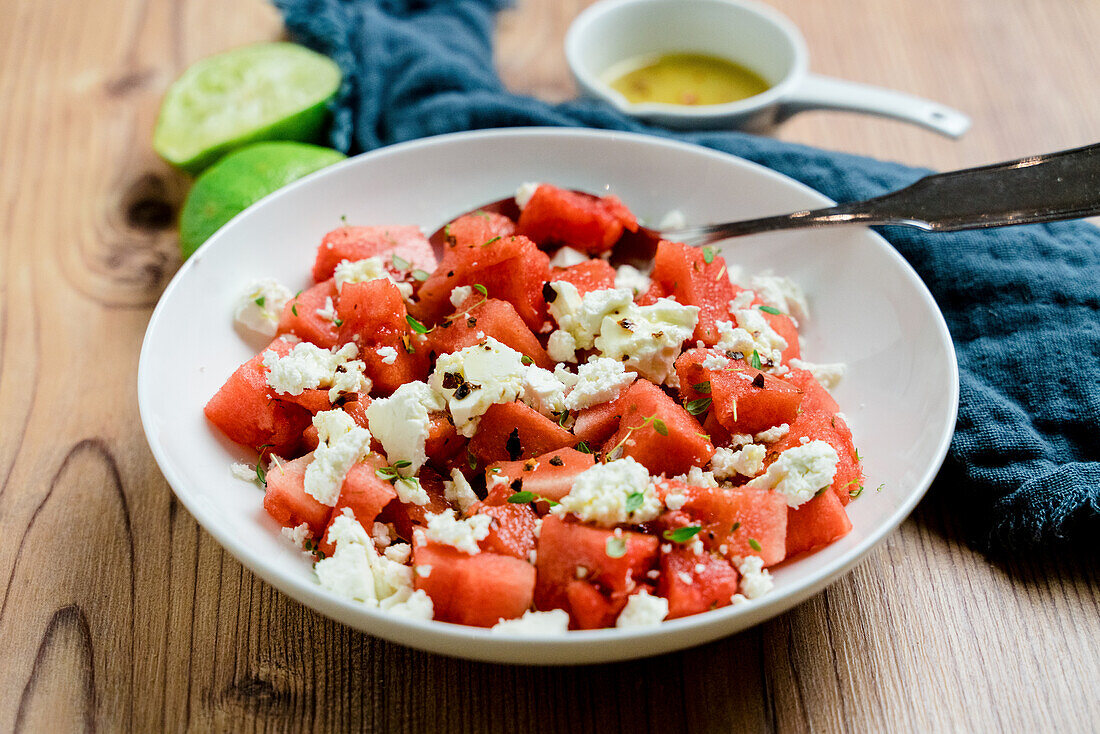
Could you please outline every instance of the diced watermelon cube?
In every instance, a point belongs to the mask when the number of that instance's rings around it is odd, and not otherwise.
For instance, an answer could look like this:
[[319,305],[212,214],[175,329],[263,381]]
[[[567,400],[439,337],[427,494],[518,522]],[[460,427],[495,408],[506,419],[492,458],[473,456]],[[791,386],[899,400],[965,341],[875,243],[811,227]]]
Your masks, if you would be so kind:
[[790,558],[800,553],[817,549],[827,545],[844,536],[853,528],[842,503],[834,492],[826,491],[797,508],[788,508],[786,547],[786,556]]
[[429,432],[425,442],[425,453],[429,460],[439,467],[445,466],[449,460],[461,451],[466,446],[466,439],[458,434],[448,415],[444,412],[434,412],[429,414]]
[[622,404],[620,398],[586,408],[577,413],[573,428],[573,432],[578,442],[583,441],[590,447],[594,448],[602,445],[612,435],[618,430],[622,416]]
[[429,501],[425,506],[397,501],[387,504],[377,521],[393,523],[399,535],[407,540],[412,540],[414,527],[427,525],[427,514],[439,514],[452,507],[445,497],[443,478],[430,467],[424,466],[418,474],[418,482],[428,496]]
[[464,215],[446,225],[444,231],[447,249],[459,247],[481,246],[495,238],[509,236],[515,234],[516,230],[515,222],[502,213],[480,211]]
[[409,263],[412,268],[432,272],[437,266],[436,257],[432,247],[418,227],[409,225],[392,225],[388,226],[343,226],[326,234],[318,250],[313,270],[313,278],[317,283],[333,277],[337,265],[344,260],[353,262],[375,256],[380,256],[390,264],[394,255]]
[[292,333],[304,341],[311,342],[323,348],[331,348],[338,343],[338,331],[332,319],[318,314],[318,310],[325,309],[328,298],[335,304],[338,300],[338,294],[334,280],[328,279],[313,286],[298,294],[284,306],[278,328],[278,334]]
[[558,188],[548,184],[540,184],[521,212],[516,230],[541,245],[563,244],[593,254],[609,251],[625,230],[636,231],[637,222],[634,216],[616,196],[599,197]]
[[450,293],[458,285],[482,285],[490,297],[510,302],[527,327],[537,333],[546,321],[546,305],[542,290],[549,274],[549,257],[538,249],[532,241],[523,236],[505,236],[483,244],[473,245],[458,244],[447,251],[440,266],[420,287],[416,315],[424,321],[434,324],[451,312]]
[[[386,278],[359,283],[348,283],[343,286],[338,308],[338,316],[342,321],[339,338],[341,343],[352,342],[359,347],[358,358],[364,362],[366,375],[372,379],[375,394],[388,395],[405,383],[422,380],[427,377],[429,363],[426,342],[422,336],[413,333],[408,322],[405,304],[396,286]],[[394,352],[387,355],[378,352],[387,347]]]
[[506,504],[493,506],[481,506],[476,513],[493,517],[488,536],[479,542],[479,546],[482,550],[527,560],[530,552],[536,548],[535,532],[538,516],[528,505]]
[[575,442],[574,436],[556,423],[521,402],[492,405],[481,418],[476,432],[469,444],[469,449],[477,459],[486,464],[501,461],[511,461],[529,458],[567,447],[571,447]]
[[591,259],[581,263],[565,268],[554,268],[549,277],[549,281],[567,281],[574,285],[581,296],[591,291],[615,288],[616,270],[602,259]]
[[311,453],[291,461],[283,461],[281,467],[272,467],[266,474],[267,487],[263,503],[265,509],[271,517],[284,527],[294,528],[303,523],[309,526],[311,535],[316,536],[326,528],[332,508],[319,502],[305,491],[304,480],[306,467],[311,463],[313,456]]
[[[424,590],[432,600],[435,620],[490,628],[502,619],[512,619],[520,616],[530,608],[536,579],[535,568],[525,561],[506,555],[484,552],[471,556],[452,547],[435,543],[414,547],[413,556],[415,588]],[[425,577],[418,570],[431,568]]]
[[510,303],[497,299],[489,299],[475,291],[467,301],[454,313],[439,323],[429,336],[430,348],[438,354],[449,354],[483,342],[486,337],[491,337],[527,356],[537,365],[546,369],[553,369],[554,363],[549,357],[536,336],[527,326]]
[[[792,422],[797,414],[803,397],[802,391],[787,381],[748,366],[741,360],[729,360],[729,367],[714,369],[703,368],[702,363],[708,356],[721,354],[718,350],[692,349],[681,355],[676,363],[682,397],[686,401],[709,397],[711,401],[710,409],[722,425],[731,433],[755,433],[780,424]],[[710,392],[703,394],[693,386],[709,382]]]
[[544,517],[537,547],[538,578],[535,590],[535,604],[541,610],[560,608],[570,611],[575,625],[579,625],[571,607],[568,590],[571,583],[580,579],[591,585],[620,610],[626,598],[638,585],[645,583],[645,574],[657,564],[658,540],[655,536],[626,531],[620,533],[625,549],[621,557],[608,556],[608,541],[616,537],[612,531],[565,521],[555,515]]
[[792,319],[784,314],[773,314],[763,311],[762,315],[768,321],[770,325],[787,343],[787,348],[782,351],[782,361],[785,365],[789,360],[801,357],[798,331]]
[[[390,482],[383,479],[376,474],[376,470],[387,465],[385,458],[379,454],[372,452],[364,460],[353,465],[345,477],[336,505],[331,509],[328,526],[349,507],[355,518],[369,533],[375,521],[386,507],[398,497]],[[334,549],[328,539],[327,529],[321,540],[320,548],[327,556],[331,555]]]
[[699,422],[652,382],[638,379],[618,399],[622,409],[622,417],[618,429],[604,445],[603,451],[613,459],[628,455],[645,466],[653,474],[665,474],[671,476],[685,473],[692,467],[705,465],[715,453]]
[[[786,551],[787,504],[784,497],[779,493],[747,487],[700,487],[669,480],[670,489],[687,497],[686,501],[678,513],[668,513],[686,517],[686,524],[698,524],[702,528],[698,536],[709,550],[722,552],[726,557],[737,556],[759,555],[767,566],[783,561]],[[664,523],[675,526],[677,521],[666,518]]]
[[[550,500],[558,501],[571,491],[575,476],[595,465],[595,455],[570,448],[561,448],[528,460],[497,462],[488,467],[488,476],[501,476],[508,484],[499,490],[493,490],[486,499],[486,504],[505,502],[507,497],[518,491],[527,491]],[[512,485],[519,480],[518,490]]]
[[789,432],[780,440],[770,445],[765,461],[766,466],[771,464],[782,451],[801,444],[802,439],[827,441],[836,451],[838,456],[838,463],[832,487],[841,503],[845,505],[849,502],[851,493],[857,491],[863,480],[861,463],[858,459],[851,432],[841,415],[828,413],[822,410],[804,411],[790,424]]
[[662,553],[660,563],[661,574],[657,589],[659,595],[665,597],[669,604],[668,620],[690,615],[729,605],[739,583],[739,573],[723,558],[706,553],[698,555],[688,548],[676,545],[669,553]]
[[278,398],[281,402],[294,404],[302,407],[306,409],[312,414],[332,409],[332,404],[329,398],[328,389],[304,389],[299,395],[279,394]]
[[662,241],[658,244],[651,276],[651,290],[641,302],[650,302],[660,295],[674,297],[680,304],[698,306],[700,310],[693,340],[701,340],[708,345],[714,345],[719,339],[717,321],[730,321],[729,302],[740,289],[731,283],[724,258],[713,253],[713,249],[708,248],[710,262],[703,248],[690,247],[681,243]]
[[292,454],[298,445],[303,431],[311,422],[310,412],[300,406],[278,400],[267,384],[267,370],[263,365],[263,353],[271,349],[282,356],[291,350],[292,344],[278,337],[262,352],[239,367],[204,407],[204,413],[230,440],[256,450],[266,446],[266,451],[283,456]]
[[624,597],[610,598],[601,593],[595,584],[585,580],[572,580],[565,585],[565,595],[571,619],[571,626],[577,629],[598,629],[612,626],[628,600]]

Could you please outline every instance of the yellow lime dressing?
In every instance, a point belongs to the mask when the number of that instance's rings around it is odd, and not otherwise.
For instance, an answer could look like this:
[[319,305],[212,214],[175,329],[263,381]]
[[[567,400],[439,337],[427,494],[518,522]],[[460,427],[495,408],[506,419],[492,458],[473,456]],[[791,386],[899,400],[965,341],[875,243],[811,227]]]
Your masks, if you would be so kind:
[[747,98],[765,92],[771,86],[759,74],[737,63],[715,56],[692,53],[671,53],[639,57],[622,62],[608,70],[604,81],[633,103],[660,103],[684,105],[710,105],[727,103]]

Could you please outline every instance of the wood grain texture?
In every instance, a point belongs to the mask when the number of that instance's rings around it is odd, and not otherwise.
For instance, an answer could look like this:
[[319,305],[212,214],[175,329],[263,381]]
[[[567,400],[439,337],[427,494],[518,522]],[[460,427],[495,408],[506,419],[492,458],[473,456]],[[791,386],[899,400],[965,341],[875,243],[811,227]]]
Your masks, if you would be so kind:
[[[0,29],[0,483],[0,730],[51,731],[571,731],[1095,731],[1100,715],[1100,581],[1095,559],[1029,557],[1009,566],[993,565],[961,544],[949,500],[952,488],[943,488],[848,577],[785,615],[742,634],[697,649],[629,663],[571,669],[506,667],[446,659],[390,645],[330,622],[265,585],[224,553],[174,500],[139,431],[134,381],[138,350],[151,307],[178,264],[173,221],[189,182],[158,161],[148,145],[159,96],[185,65],[210,52],[282,34],[277,14],[260,0],[242,2],[117,0],[77,3],[3,0]],[[1093,94],[1100,5],[1076,0],[773,0],[806,31],[815,70],[934,97],[970,112],[975,129],[957,143],[899,123],[839,113],[804,113],[779,130],[781,138],[946,169],[1089,143],[1100,138],[1100,96]],[[558,101],[573,94],[560,46],[565,27],[585,1],[522,0],[501,17],[497,64],[511,88]]]

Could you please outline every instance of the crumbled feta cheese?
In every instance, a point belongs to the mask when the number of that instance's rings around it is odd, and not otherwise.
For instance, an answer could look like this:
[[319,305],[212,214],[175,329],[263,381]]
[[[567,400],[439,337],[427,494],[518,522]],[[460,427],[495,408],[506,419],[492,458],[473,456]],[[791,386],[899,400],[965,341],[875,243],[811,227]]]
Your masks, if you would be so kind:
[[565,395],[567,388],[552,372],[534,365],[528,365],[523,380],[523,388],[520,398],[529,406],[548,417],[561,413],[565,408]]
[[806,298],[801,287],[789,278],[767,274],[754,276],[751,280],[751,286],[758,294],[764,304],[792,316],[797,320],[805,320],[808,316],[808,307]]
[[588,261],[589,256],[571,247],[566,246],[558,249],[550,261],[550,266],[557,268],[568,268]]
[[486,480],[487,490],[491,492],[495,489],[502,486],[507,486],[509,483],[508,479],[498,473],[489,473]]
[[705,369],[712,370],[719,370],[724,369],[730,366],[731,362],[727,357],[713,354],[709,354],[700,365]]
[[839,363],[816,364],[795,358],[789,361],[790,367],[809,371],[822,386],[829,390],[835,389],[846,372],[846,364]]
[[703,574],[706,570],[706,565],[701,563],[695,564],[695,570],[696,574]]
[[484,342],[438,358],[429,383],[434,390],[444,396],[458,432],[465,437],[472,437],[476,432],[478,421],[490,406],[497,403],[508,403],[518,399],[523,392],[528,366],[523,364],[521,354],[489,336]]
[[564,384],[567,388],[571,388],[575,386],[579,380],[578,375],[569,371],[565,366],[559,363],[560,364],[555,365],[554,374],[556,378]]
[[700,556],[704,554],[705,550],[704,544],[700,538],[696,537],[695,539],[691,541],[689,547],[695,556]]
[[292,528],[284,527],[280,529],[281,535],[290,541],[297,548],[302,549],[306,540],[310,537],[311,533],[308,524],[304,522]]
[[813,498],[818,491],[831,485],[837,468],[838,456],[834,448],[825,441],[817,440],[803,445],[790,448],[781,453],[764,474],[749,482],[747,486],[760,489],[773,490],[785,496],[789,507],[796,508]]
[[752,290],[741,290],[734,298],[728,302],[729,313],[734,314],[738,311],[751,308],[752,303],[755,299],[756,295]]
[[452,468],[450,481],[444,481],[444,494],[446,500],[455,504],[464,512],[474,503],[478,501],[478,497],[465,477],[458,468]]
[[389,531],[389,527],[385,524],[380,522],[374,522],[372,527],[371,536],[377,546],[381,548],[386,548],[391,544],[391,540]]
[[523,211],[530,199],[534,194],[540,184],[536,182],[524,182],[518,187],[514,197],[518,208]]
[[327,297],[323,308],[315,309],[315,313],[322,318],[334,322],[338,319],[336,310],[331,297]]
[[717,448],[711,460],[711,464],[714,476],[720,479],[732,478],[741,475],[753,478],[763,470],[763,464],[767,451],[764,446],[750,443],[737,450],[726,448]]
[[732,434],[730,438],[730,445],[734,447],[744,446],[753,443],[753,436],[749,434]]
[[384,346],[376,349],[376,352],[381,359],[382,364],[391,365],[395,364],[398,354],[395,348],[391,346]]
[[664,501],[669,510],[680,510],[688,501],[688,496],[677,490],[670,490],[665,495]]
[[457,519],[454,509],[448,509],[438,514],[427,513],[428,526],[425,535],[427,540],[451,546],[472,555],[481,552],[477,542],[488,536],[492,519],[490,515],[474,515],[465,519]]
[[705,472],[700,467],[692,466],[686,474],[673,477],[676,480],[692,486],[711,488],[718,487],[718,483],[715,478],[715,474],[709,471]]
[[[752,352],[756,351],[762,363],[781,364],[782,350],[786,348],[786,342],[765,321],[763,325],[771,334],[766,336],[763,331],[759,332],[759,337],[748,329],[739,326],[735,327],[731,321],[717,321],[716,325],[720,337],[716,347],[722,351],[742,353],[747,360]],[[761,326],[757,319],[763,320],[758,311],[743,310],[736,314],[751,314],[743,318],[745,323],[757,327]],[[783,348],[774,348],[781,342]],[[770,339],[773,334],[777,341]]]
[[549,335],[547,345],[547,352],[550,358],[556,362],[576,362],[576,341],[571,333],[561,330],[555,330]]
[[622,362],[627,367],[658,384],[664,382],[680,353],[682,344],[693,334],[698,318],[699,308],[695,306],[683,306],[672,299],[660,298],[653,305],[641,306],[629,304],[617,313],[605,316],[594,344],[603,356]]
[[788,434],[790,427],[786,422],[777,426],[767,429],[756,434],[755,440],[760,443],[773,443],[780,440]]
[[560,329],[569,333],[574,337],[577,349],[586,349],[591,348],[606,316],[615,314],[633,303],[633,292],[627,289],[609,289],[590,291],[582,297],[576,287],[568,281],[554,281],[549,284],[556,295],[548,304],[549,313],[554,317]]
[[377,552],[372,541],[362,526],[350,514],[342,514],[334,518],[328,530],[328,540],[336,546],[333,555],[317,562],[314,569],[321,586],[343,597],[358,601],[390,613],[417,619],[431,619],[433,610],[430,598],[413,588],[412,569]]
[[341,393],[366,391],[370,389],[370,380],[363,375],[364,365],[362,361],[351,359],[357,355],[357,347],[349,342],[336,351],[321,348],[309,342],[302,342],[295,345],[286,355],[281,357],[273,349],[263,352],[263,366],[268,369],[267,384],[278,393],[298,396],[306,389],[329,388],[329,399],[334,402]]
[[397,563],[406,564],[411,556],[412,547],[406,543],[397,543],[386,547],[384,554],[386,558]]
[[751,555],[744,558],[735,557],[729,560],[737,567],[741,577],[739,585],[739,595],[748,600],[756,599],[770,591],[774,585],[769,572],[763,568],[763,560],[759,556]]
[[490,629],[491,633],[513,636],[561,635],[567,633],[569,622],[569,614],[560,608],[549,611],[542,612],[528,610],[519,618],[507,620],[502,619]]
[[457,309],[473,294],[473,288],[467,284],[453,288],[450,294],[450,301],[453,307]]
[[428,578],[430,575],[432,570],[432,566],[427,564],[416,565],[414,570],[419,578]]
[[668,387],[679,390],[681,384],[679,376],[675,369],[669,370],[669,372],[663,384]]
[[682,229],[687,226],[687,220],[685,215],[680,209],[675,209],[667,212],[660,221],[657,227],[658,230],[665,230]]
[[606,357],[597,357],[584,364],[579,366],[575,383],[565,398],[564,404],[567,409],[574,411],[613,400],[626,388],[632,384],[636,378],[636,374],[627,371],[621,362]]
[[[397,470],[405,477],[414,476],[426,462],[425,446],[430,430],[430,412],[444,411],[445,403],[425,382],[415,381],[400,385],[389,398],[374,399],[366,409],[365,414],[372,435],[382,443],[388,461],[393,465],[406,461],[411,463]],[[424,501],[415,503],[419,505],[427,504],[428,500],[426,493],[420,489]]]
[[649,289],[651,285],[651,279],[647,274],[636,268],[630,265],[623,265],[616,269],[615,284],[616,289],[630,289],[636,296],[646,293]]
[[342,290],[343,285],[350,283],[358,283],[381,279],[388,280],[396,285],[402,297],[407,300],[411,297],[413,289],[411,284],[400,281],[394,279],[386,268],[382,257],[375,256],[356,261],[343,260],[336,266],[334,274],[335,282],[338,292]]
[[758,347],[758,351],[762,359],[768,355],[775,364],[780,364],[782,351],[786,349],[788,345],[787,341],[775,331],[761,312],[754,309],[745,309],[736,312],[734,316],[738,326],[751,334]]
[[345,476],[351,467],[366,456],[370,449],[371,435],[368,430],[357,425],[346,412],[337,409],[316,413],[312,422],[317,429],[319,442],[305,471],[304,484],[305,492],[322,504],[330,507],[335,505]]
[[684,571],[681,571],[677,573],[679,580],[686,584],[692,584],[693,580],[692,575]]
[[669,610],[668,600],[662,597],[649,595],[647,591],[643,590],[628,597],[627,604],[616,620],[616,628],[632,627],[653,626],[658,624],[667,617]]
[[[662,504],[646,468],[630,457],[602,464],[598,463],[577,475],[572,488],[551,511],[560,514],[571,512],[582,520],[606,527],[611,527],[623,523],[642,523],[656,518],[661,512]],[[642,494],[641,504],[631,512],[627,510],[629,496]]]
[[275,336],[283,308],[292,296],[288,289],[273,279],[269,278],[253,281],[237,301],[234,311],[235,321],[245,328],[270,337]]
[[257,479],[257,474],[254,466],[249,464],[236,462],[231,465],[230,471],[232,476],[240,481],[253,482]]

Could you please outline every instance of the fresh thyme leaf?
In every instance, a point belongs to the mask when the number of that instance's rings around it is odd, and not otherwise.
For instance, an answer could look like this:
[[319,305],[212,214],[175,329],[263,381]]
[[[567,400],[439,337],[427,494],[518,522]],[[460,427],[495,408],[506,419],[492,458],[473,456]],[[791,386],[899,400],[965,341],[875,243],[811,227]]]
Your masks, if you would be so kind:
[[764,305],[759,307],[759,310],[773,315],[781,315],[781,312],[777,309],[773,307]]
[[406,315],[406,320],[408,324],[416,333],[423,334],[429,333],[433,330],[426,327],[416,319],[410,315]]
[[667,426],[663,420],[659,418],[653,417],[651,421],[655,430],[662,436],[668,436],[669,432]]
[[411,271],[412,276],[418,281],[424,282],[430,277],[429,273],[421,269],[415,269]]
[[260,307],[263,308],[265,304],[265,296],[260,296],[254,299],[254,303]]
[[257,461],[256,468],[256,474],[258,479],[263,486],[267,486],[266,476],[266,472],[262,464],[262,459]]
[[501,235],[498,235],[483,243],[482,246],[483,247],[490,245],[501,239]]
[[714,260],[716,253],[715,248],[707,246],[702,248],[703,256],[705,263],[711,264]]
[[605,549],[606,555],[611,558],[620,558],[625,555],[627,550],[625,538],[612,536],[607,538]]
[[520,491],[511,495],[507,498],[507,502],[514,504],[525,504],[536,501],[539,498],[533,492],[527,491]]
[[407,467],[411,466],[412,462],[407,460],[399,460],[393,464],[393,467],[398,469]]
[[292,306],[291,312],[292,311],[293,316],[298,316],[297,305],[296,301]]
[[731,534],[737,531],[741,526],[741,521],[740,523],[739,521],[734,523],[731,527],[730,532]]
[[522,364],[527,365],[533,365],[533,359],[526,355],[522,355],[521,360]]
[[673,530],[664,530],[663,537],[667,540],[677,543],[685,543],[693,539],[702,529],[702,525],[695,525],[677,528]]
[[750,360],[750,366],[755,369],[761,369],[762,363],[758,351],[754,349],[751,355]]
[[387,466],[376,469],[376,475],[383,479],[390,480],[396,478],[398,475],[394,468]]
[[394,267],[399,270],[408,270],[411,266],[410,262],[400,257],[396,254],[392,254],[391,259]]
[[748,542],[750,547],[754,550],[758,552],[762,550],[762,546],[757,540],[753,538],[749,538]]
[[691,385],[692,389],[698,392],[706,394],[710,394],[712,390],[712,386],[710,381],[706,381]]
[[712,401],[710,397],[689,401],[684,404],[685,409],[692,415],[699,415],[705,413],[710,408]]
[[467,463],[471,470],[476,470],[478,466],[478,463],[476,458],[467,446]]
[[643,505],[645,497],[644,492],[632,492],[627,496],[625,508],[628,513],[631,513],[637,510]]
[[338,328],[341,327],[344,322],[342,319],[336,318],[333,322],[334,326]]
[[485,285],[479,284],[473,284],[473,288],[480,293],[487,296],[487,289]]

